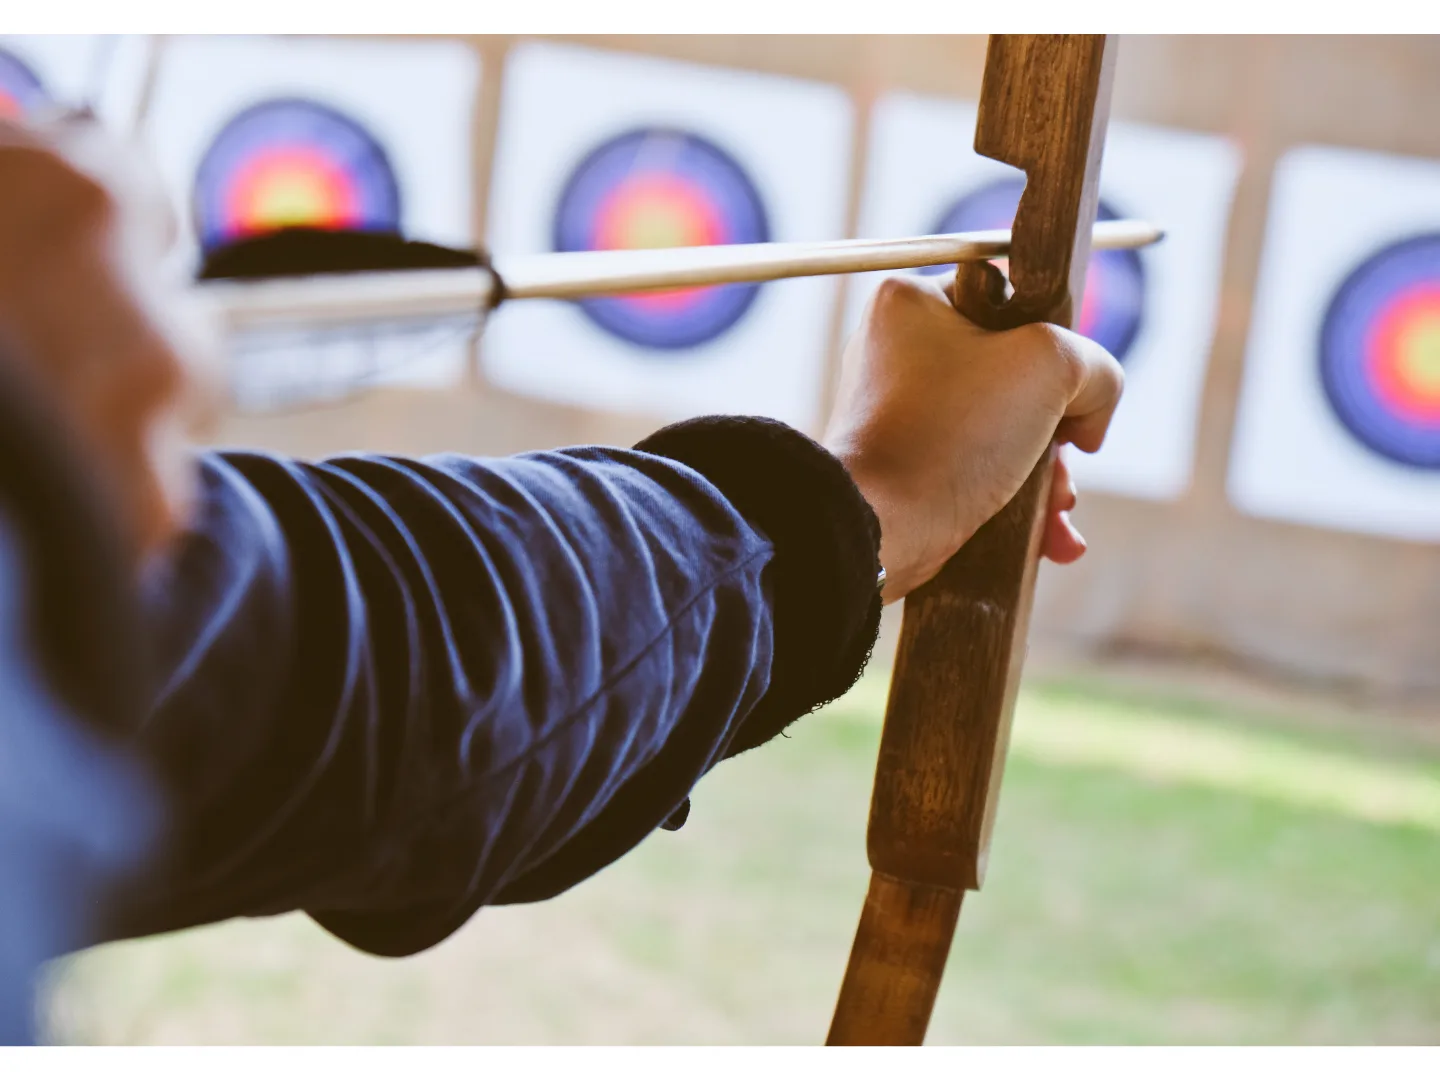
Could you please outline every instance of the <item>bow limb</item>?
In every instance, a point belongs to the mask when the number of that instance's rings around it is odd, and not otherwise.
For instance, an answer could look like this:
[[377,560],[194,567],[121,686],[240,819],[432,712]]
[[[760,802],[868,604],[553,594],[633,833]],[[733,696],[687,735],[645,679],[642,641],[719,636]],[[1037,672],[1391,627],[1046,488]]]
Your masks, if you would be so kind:
[[[965,894],[982,883],[1025,645],[1054,453],[1050,447],[1013,500],[973,536],[937,577],[907,597],[882,737],[867,839],[872,876],[827,1042],[831,1044],[922,1044]],[[1028,179],[1014,222],[1009,268],[1014,295],[1005,299],[1004,279],[992,264],[964,264],[951,291],[959,310],[978,325],[999,330],[1039,321],[1069,325],[1088,262],[1115,51],[1115,39],[1101,35],[997,35],[990,37],[975,136],[976,151],[1025,170]]]

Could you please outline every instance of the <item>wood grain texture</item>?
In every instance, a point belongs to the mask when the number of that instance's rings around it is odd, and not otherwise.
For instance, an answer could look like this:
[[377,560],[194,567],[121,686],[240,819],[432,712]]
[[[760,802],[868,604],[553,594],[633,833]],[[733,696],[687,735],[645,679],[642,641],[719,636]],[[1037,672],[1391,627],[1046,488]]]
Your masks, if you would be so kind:
[[[870,943],[872,957],[867,968],[850,965],[826,1043],[854,1045],[902,1044],[917,1045],[923,1041],[965,894],[960,890],[920,886],[877,872],[871,878],[857,934]],[[851,986],[850,981],[864,979],[866,984]]]
[[1082,295],[1098,198],[1099,166],[1107,123],[1115,53],[1114,41],[1101,35],[995,35],[990,38],[974,144],[976,152],[1025,170],[1027,181],[1013,224],[1009,274],[1015,295],[1007,302],[997,305],[991,291],[998,272],[981,264],[963,267],[956,281],[958,306],[971,320],[995,330],[1041,321],[1071,324],[1070,301]]
[[[867,842],[873,876],[829,1035],[830,1044],[916,1044],[922,1043],[954,931],[940,933],[940,911],[958,912],[963,891],[982,885],[1023,657],[1053,459],[1052,445],[1012,501],[976,533],[936,578],[907,597],[879,755]],[[1098,178],[1114,60],[1114,43],[1103,36],[1000,35],[990,38],[975,141],[976,151],[1026,170],[1027,184],[1013,228],[1010,270],[1013,295],[1006,297],[1004,277],[991,264],[962,264],[952,292],[958,307],[970,320],[997,331],[1040,320],[1068,325],[1082,287],[1098,196]]]

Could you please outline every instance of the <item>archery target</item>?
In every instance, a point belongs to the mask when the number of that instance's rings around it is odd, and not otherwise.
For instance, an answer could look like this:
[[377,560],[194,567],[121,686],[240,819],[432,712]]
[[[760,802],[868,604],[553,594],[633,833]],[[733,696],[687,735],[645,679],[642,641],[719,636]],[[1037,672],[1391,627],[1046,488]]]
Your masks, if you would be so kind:
[[228,123],[209,146],[196,171],[194,190],[196,229],[201,247],[206,250],[288,226],[391,232],[400,232],[401,212],[399,191],[394,169],[379,141],[355,120],[334,109],[306,100],[272,100],[250,107]]
[[91,107],[99,118],[128,132],[133,123],[133,109],[150,57],[150,40],[143,35],[0,35],[0,119],[26,119],[49,107],[66,108]]
[[1417,540],[1440,540],[1440,164],[1355,151],[1306,146],[1289,152],[1277,167],[1271,195],[1271,212],[1249,340],[1229,478],[1230,496],[1239,509],[1258,516]]
[[[507,65],[490,210],[490,247],[503,271],[505,258],[555,252],[836,238],[843,235],[852,120],[849,101],[837,87],[549,43],[527,43],[512,50]],[[709,412],[761,413],[804,427],[817,422],[837,287],[833,281],[813,279],[681,289],[570,302],[529,301],[500,308],[490,320],[481,350],[485,371],[497,385],[524,394],[569,404],[674,419]]]
[[[647,128],[624,133],[604,142],[581,161],[562,189],[555,215],[554,250],[564,252],[766,242],[771,238],[766,210],[753,182],[734,158],[709,140],[680,130]],[[630,296],[583,298],[579,305],[597,326],[636,346],[658,349],[689,349],[719,337],[747,313],[759,292],[757,283],[646,292]]]
[[1397,463],[1423,469],[1440,470],[1440,232],[1391,243],[1360,265],[1342,284],[1327,309],[1321,330],[1319,356],[1321,380],[1331,407],[1347,430],[1374,452]]
[[[455,247],[474,246],[473,117],[479,80],[479,59],[466,45],[451,41],[369,41],[248,37],[177,37],[163,51],[144,131],[182,217],[181,270],[193,274],[206,251],[226,242],[287,226],[376,230]],[[460,334],[446,347],[416,351],[413,335],[358,331],[350,347],[328,338],[324,348],[295,348],[287,358],[234,374],[247,382],[247,400],[288,399],[287,380],[312,389],[322,373],[328,384],[446,386],[462,380],[472,350],[469,339]]]
[[[1170,501],[1182,495],[1190,483],[1201,393],[1214,330],[1228,218],[1241,158],[1231,141],[1217,136],[1113,121],[1108,130],[1102,168],[1099,218],[1143,218],[1167,230],[1162,244],[1141,251],[1093,252],[1075,329],[1107,347],[1126,368],[1126,391],[1103,448],[1095,455],[1066,452],[1079,486],[1135,498]],[[896,93],[882,98],[875,107],[859,234],[877,237],[1009,227],[1025,178],[1019,170],[976,154],[971,148],[976,115],[974,104]],[[852,277],[846,324],[853,331],[882,273]]]

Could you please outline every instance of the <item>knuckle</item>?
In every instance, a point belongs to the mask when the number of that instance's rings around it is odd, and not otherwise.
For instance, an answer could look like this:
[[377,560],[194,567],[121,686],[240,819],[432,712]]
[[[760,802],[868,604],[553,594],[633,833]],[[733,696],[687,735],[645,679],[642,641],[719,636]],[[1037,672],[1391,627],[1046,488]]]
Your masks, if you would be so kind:
[[1062,327],[1047,323],[1033,323],[1016,329],[1020,346],[1031,363],[1070,401],[1079,393],[1087,379],[1087,366],[1081,349],[1077,348],[1075,336]]
[[894,275],[882,279],[876,291],[875,302],[877,309],[885,309],[913,301],[918,294],[918,290],[914,283],[902,276]]
[[1015,332],[1026,349],[1040,355],[1054,351],[1057,337],[1055,327],[1050,324],[1037,322],[1027,324],[1016,328]]

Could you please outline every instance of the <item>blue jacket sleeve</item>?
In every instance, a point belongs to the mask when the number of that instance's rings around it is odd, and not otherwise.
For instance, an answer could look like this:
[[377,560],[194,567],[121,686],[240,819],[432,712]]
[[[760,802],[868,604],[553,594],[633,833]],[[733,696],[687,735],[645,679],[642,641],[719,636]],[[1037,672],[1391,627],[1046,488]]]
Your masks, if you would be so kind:
[[714,418],[664,430],[634,450],[584,447],[498,459],[351,456],[310,464],[257,453],[213,453],[202,460],[203,512],[193,533],[146,587],[156,691],[138,742],[168,783],[172,824],[167,865],[122,932],[135,935],[242,916],[305,910],[336,935],[369,952],[404,956],[442,941],[482,905],[544,899],[613,862],[661,824],[681,821],[693,785],[722,758],[760,743],[851,684],[865,663],[879,621],[874,582],[878,536],[873,516],[836,461],[800,434],[773,422]]

